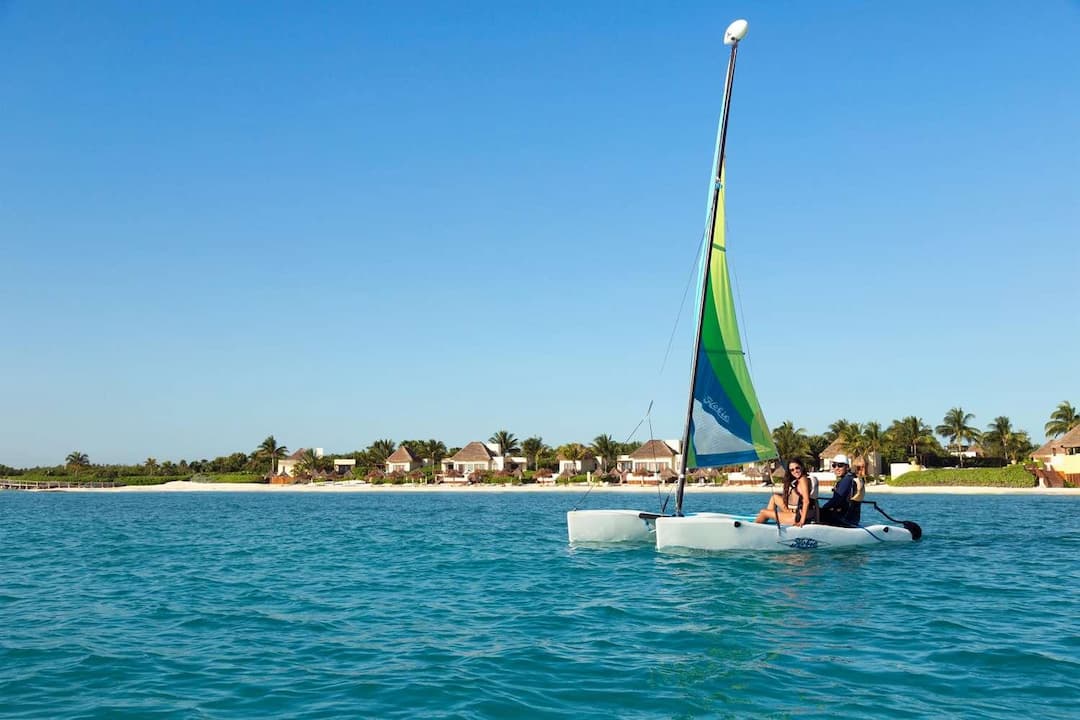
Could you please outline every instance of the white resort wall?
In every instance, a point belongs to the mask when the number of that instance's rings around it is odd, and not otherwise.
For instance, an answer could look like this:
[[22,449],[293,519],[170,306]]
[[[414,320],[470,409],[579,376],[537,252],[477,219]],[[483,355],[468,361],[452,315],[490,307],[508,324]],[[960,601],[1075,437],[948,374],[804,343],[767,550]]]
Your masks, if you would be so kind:
[[908,463],[890,463],[890,475],[893,479],[909,472],[920,470],[919,466]]

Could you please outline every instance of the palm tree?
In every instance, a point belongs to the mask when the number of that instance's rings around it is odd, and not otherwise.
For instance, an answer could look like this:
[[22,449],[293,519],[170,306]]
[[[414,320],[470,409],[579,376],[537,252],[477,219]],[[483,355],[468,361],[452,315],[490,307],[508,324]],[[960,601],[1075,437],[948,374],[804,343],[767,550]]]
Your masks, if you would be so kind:
[[392,439],[380,439],[375,441],[369,446],[365,452],[369,465],[376,468],[383,469],[387,458],[394,452],[397,446]]
[[[865,441],[865,458],[869,471],[869,460],[872,455],[878,454],[879,458],[886,440],[885,434],[882,429],[880,423],[873,421],[869,421],[863,426],[862,435]],[[875,467],[875,471],[879,471],[880,467]]]
[[1054,438],[1065,434],[1080,424],[1080,412],[1067,401],[1062,401],[1050,416],[1050,421],[1046,423],[1044,430],[1047,437]]
[[511,433],[505,430],[499,430],[490,437],[488,442],[496,444],[499,449],[499,454],[504,457],[510,456],[516,452],[520,452],[520,449],[517,438]]
[[983,439],[988,449],[996,453],[1000,453],[1000,457],[1007,461],[1009,457],[1009,449],[1016,444],[1013,438],[1015,432],[1008,417],[1004,416],[998,416],[988,425],[987,429],[983,434]]
[[533,467],[535,470],[539,464],[539,456],[547,447],[541,436],[533,436],[522,441],[522,451],[526,458],[526,469],[528,469],[528,463],[531,458]]
[[935,432],[950,441],[950,445],[955,445],[960,461],[961,468],[963,464],[963,456],[962,447],[964,443],[971,443],[978,439],[980,435],[979,431],[970,424],[974,419],[974,415],[963,411],[961,407],[954,407],[947,412],[942,423],[935,428]]
[[1012,435],[1012,440],[1007,449],[1011,462],[1015,464],[1035,450],[1036,446],[1031,442],[1029,434],[1025,431],[1019,430]]
[[278,445],[274,436],[270,435],[264,440],[254,452],[255,457],[262,459],[268,459],[270,462],[270,474],[273,475],[277,472],[277,461],[282,458],[286,457],[288,453],[287,448],[283,445]]
[[812,435],[808,437],[808,446],[810,458],[810,464],[815,468],[820,466],[821,458],[821,454],[828,446],[831,442],[826,434],[819,434],[817,435]]
[[616,462],[619,452],[619,445],[609,434],[602,434],[594,438],[590,448],[593,453],[600,461],[602,471],[606,471],[611,463]]
[[915,416],[908,416],[899,420],[894,420],[887,432],[893,441],[911,451],[913,460],[918,463],[920,446],[933,443],[933,438],[930,427],[921,419]]
[[77,475],[82,470],[90,465],[89,459],[87,454],[79,451],[73,451],[66,457],[65,462],[69,470],[70,470]]
[[322,459],[318,455],[314,449],[305,449],[302,453],[296,468],[298,475],[306,475],[312,478],[316,472],[320,469],[323,464]]
[[1035,449],[1027,432],[1022,430],[1014,429],[1009,418],[1005,416],[999,416],[989,425],[987,430],[982,436],[987,445],[996,452],[1000,452],[1002,457],[1008,462],[1015,463]]
[[845,419],[839,419],[830,424],[828,431],[824,434],[828,437],[830,443],[838,438],[846,430],[850,430],[854,425],[857,430],[858,424]]
[[[840,428],[838,439],[851,460],[861,459],[864,469],[868,463],[869,449],[869,441],[860,423],[850,423],[844,427]],[[856,463],[852,462],[853,468]]]
[[809,436],[804,428],[795,428],[792,421],[788,420],[772,430],[772,438],[780,458],[784,461],[806,457],[810,452]]
[[145,461],[144,466],[145,470],[148,475],[153,476],[159,468],[159,463],[154,457],[150,457]]
[[545,443],[541,448],[536,458],[536,465],[538,470],[545,465],[549,467],[553,465],[557,467],[557,450]]
[[559,456],[568,460],[580,460],[584,458],[589,450],[583,445],[576,442],[572,442],[560,446],[557,451]]
[[557,451],[560,458],[566,460],[575,461],[575,463],[584,459],[588,453],[588,449],[580,443],[573,442],[560,446]]
[[424,458],[430,459],[433,468],[437,470],[441,460],[447,456],[447,447],[443,442],[435,439],[431,439],[417,443],[417,447]]

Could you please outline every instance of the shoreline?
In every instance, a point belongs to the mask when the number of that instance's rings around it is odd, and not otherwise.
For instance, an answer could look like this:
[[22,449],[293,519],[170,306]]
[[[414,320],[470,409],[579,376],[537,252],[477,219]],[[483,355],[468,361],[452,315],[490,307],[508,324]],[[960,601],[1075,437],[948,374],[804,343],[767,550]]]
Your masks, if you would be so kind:
[[[639,486],[577,485],[573,486],[509,485],[416,485],[324,483],[285,485],[273,485],[254,483],[201,483],[186,481],[173,481],[159,485],[141,485],[105,488],[64,488],[28,489],[24,492],[108,493],[185,492],[337,493],[370,492],[501,493],[582,493],[588,491],[595,493],[634,493],[663,494],[670,491],[656,486]],[[914,494],[951,494],[962,495],[985,494],[1072,496],[1080,498],[1080,488],[1020,488],[964,486],[916,486],[894,487],[883,485],[871,485],[866,488],[867,498],[873,495]],[[743,493],[772,494],[775,488],[762,486],[700,486],[686,485],[686,494],[720,494]],[[828,497],[828,490],[823,488],[822,497]]]

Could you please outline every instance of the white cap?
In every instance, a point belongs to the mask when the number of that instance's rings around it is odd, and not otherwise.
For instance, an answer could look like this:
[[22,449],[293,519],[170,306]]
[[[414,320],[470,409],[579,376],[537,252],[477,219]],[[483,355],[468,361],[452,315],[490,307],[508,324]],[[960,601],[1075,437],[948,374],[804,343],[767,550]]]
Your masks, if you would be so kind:
[[843,453],[837,455],[832,458],[832,463],[837,464],[850,465],[848,457]]

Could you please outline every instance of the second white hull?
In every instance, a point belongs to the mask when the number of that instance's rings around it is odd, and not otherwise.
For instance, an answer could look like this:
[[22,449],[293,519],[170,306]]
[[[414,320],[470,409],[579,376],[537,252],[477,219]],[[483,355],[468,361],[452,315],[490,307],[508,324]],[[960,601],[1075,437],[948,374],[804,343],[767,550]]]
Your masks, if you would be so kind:
[[845,528],[813,524],[797,527],[754,523],[747,517],[716,513],[701,513],[680,517],[660,517],[655,520],[655,540],[657,549],[683,548],[712,551],[735,550],[760,550],[773,551],[806,550],[914,541],[912,535],[905,527],[879,524],[856,528]]
[[627,509],[607,509],[603,510],[584,510],[568,511],[567,516],[568,535],[570,543],[652,543],[654,539],[654,520],[640,518],[642,511]]

